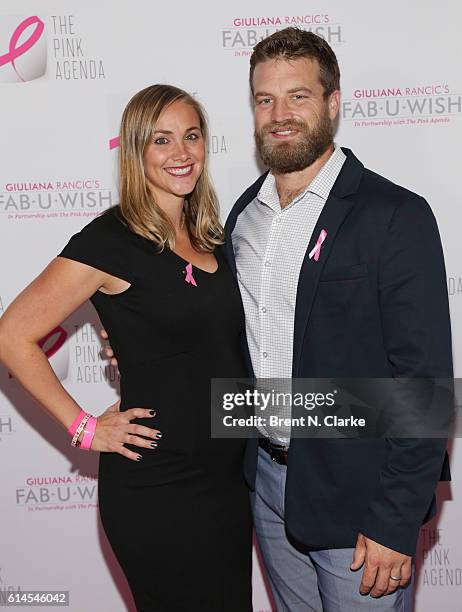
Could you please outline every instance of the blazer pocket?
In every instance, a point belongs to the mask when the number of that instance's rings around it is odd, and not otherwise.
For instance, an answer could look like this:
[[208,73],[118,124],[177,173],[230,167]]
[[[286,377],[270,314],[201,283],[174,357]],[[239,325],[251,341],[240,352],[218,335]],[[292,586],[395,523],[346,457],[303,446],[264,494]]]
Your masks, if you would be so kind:
[[350,266],[340,266],[333,268],[324,269],[323,273],[320,278],[320,282],[352,280],[366,277],[368,273],[368,267],[366,263]]

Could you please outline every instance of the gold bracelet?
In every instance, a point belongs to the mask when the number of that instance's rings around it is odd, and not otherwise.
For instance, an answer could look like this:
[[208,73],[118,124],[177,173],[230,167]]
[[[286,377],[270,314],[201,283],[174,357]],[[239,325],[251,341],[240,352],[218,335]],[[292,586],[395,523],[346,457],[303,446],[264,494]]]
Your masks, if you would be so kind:
[[72,446],[76,447],[78,446],[77,442],[79,437],[81,433],[84,429],[87,423],[91,416],[91,415],[87,413],[79,425],[73,437],[71,442]]

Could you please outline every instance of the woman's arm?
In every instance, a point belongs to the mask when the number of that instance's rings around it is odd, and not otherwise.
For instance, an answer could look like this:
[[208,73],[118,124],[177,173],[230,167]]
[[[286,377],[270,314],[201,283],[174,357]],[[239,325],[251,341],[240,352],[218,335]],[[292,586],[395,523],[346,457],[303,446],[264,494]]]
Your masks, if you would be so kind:
[[[108,293],[116,293],[127,288],[128,283],[87,265],[68,259],[60,257],[52,261],[42,273],[13,301],[0,320],[0,359],[28,392],[57,420],[67,429],[79,414],[81,408],[69,394],[57,378],[44,353],[38,345],[38,341],[58,325],[101,287]],[[128,443],[149,448],[150,441],[132,434],[138,434],[154,438],[157,430],[129,423],[130,419],[152,416],[147,409],[133,408],[122,413],[113,410],[107,411],[99,417],[92,445],[93,450],[118,452],[134,460],[139,456],[122,445]]]

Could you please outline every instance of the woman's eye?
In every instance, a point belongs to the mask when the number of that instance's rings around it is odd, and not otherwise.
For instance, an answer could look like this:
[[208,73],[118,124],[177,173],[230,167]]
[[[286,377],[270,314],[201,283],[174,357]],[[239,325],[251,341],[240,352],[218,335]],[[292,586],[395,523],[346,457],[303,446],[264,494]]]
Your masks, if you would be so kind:
[[163,137],[159,137],[154,141],[155,143],[160,145],[167,144],[168,142],[167,138]]
[[187,139],[192,140],[194,141],[199,139],[200,137],[200,135],[196,133],[192,133],[187,136]]

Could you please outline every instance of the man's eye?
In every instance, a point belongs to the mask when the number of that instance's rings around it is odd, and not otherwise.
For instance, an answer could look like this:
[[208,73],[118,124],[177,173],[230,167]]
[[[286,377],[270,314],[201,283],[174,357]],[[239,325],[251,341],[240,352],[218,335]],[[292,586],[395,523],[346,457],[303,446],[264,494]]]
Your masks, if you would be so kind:
[[308,97],[305,95],[299,94],[295,94],[294,97],[294,99],[298,100],[302,99],[306,99]]
[[264,98],[257,101],[257,105],[268,105],[271,101],[271,99],[269,98]]
[[168,142],[167,138],[163,137],[159,137],[154,141],[155,143],[160,145],[167,144]]

